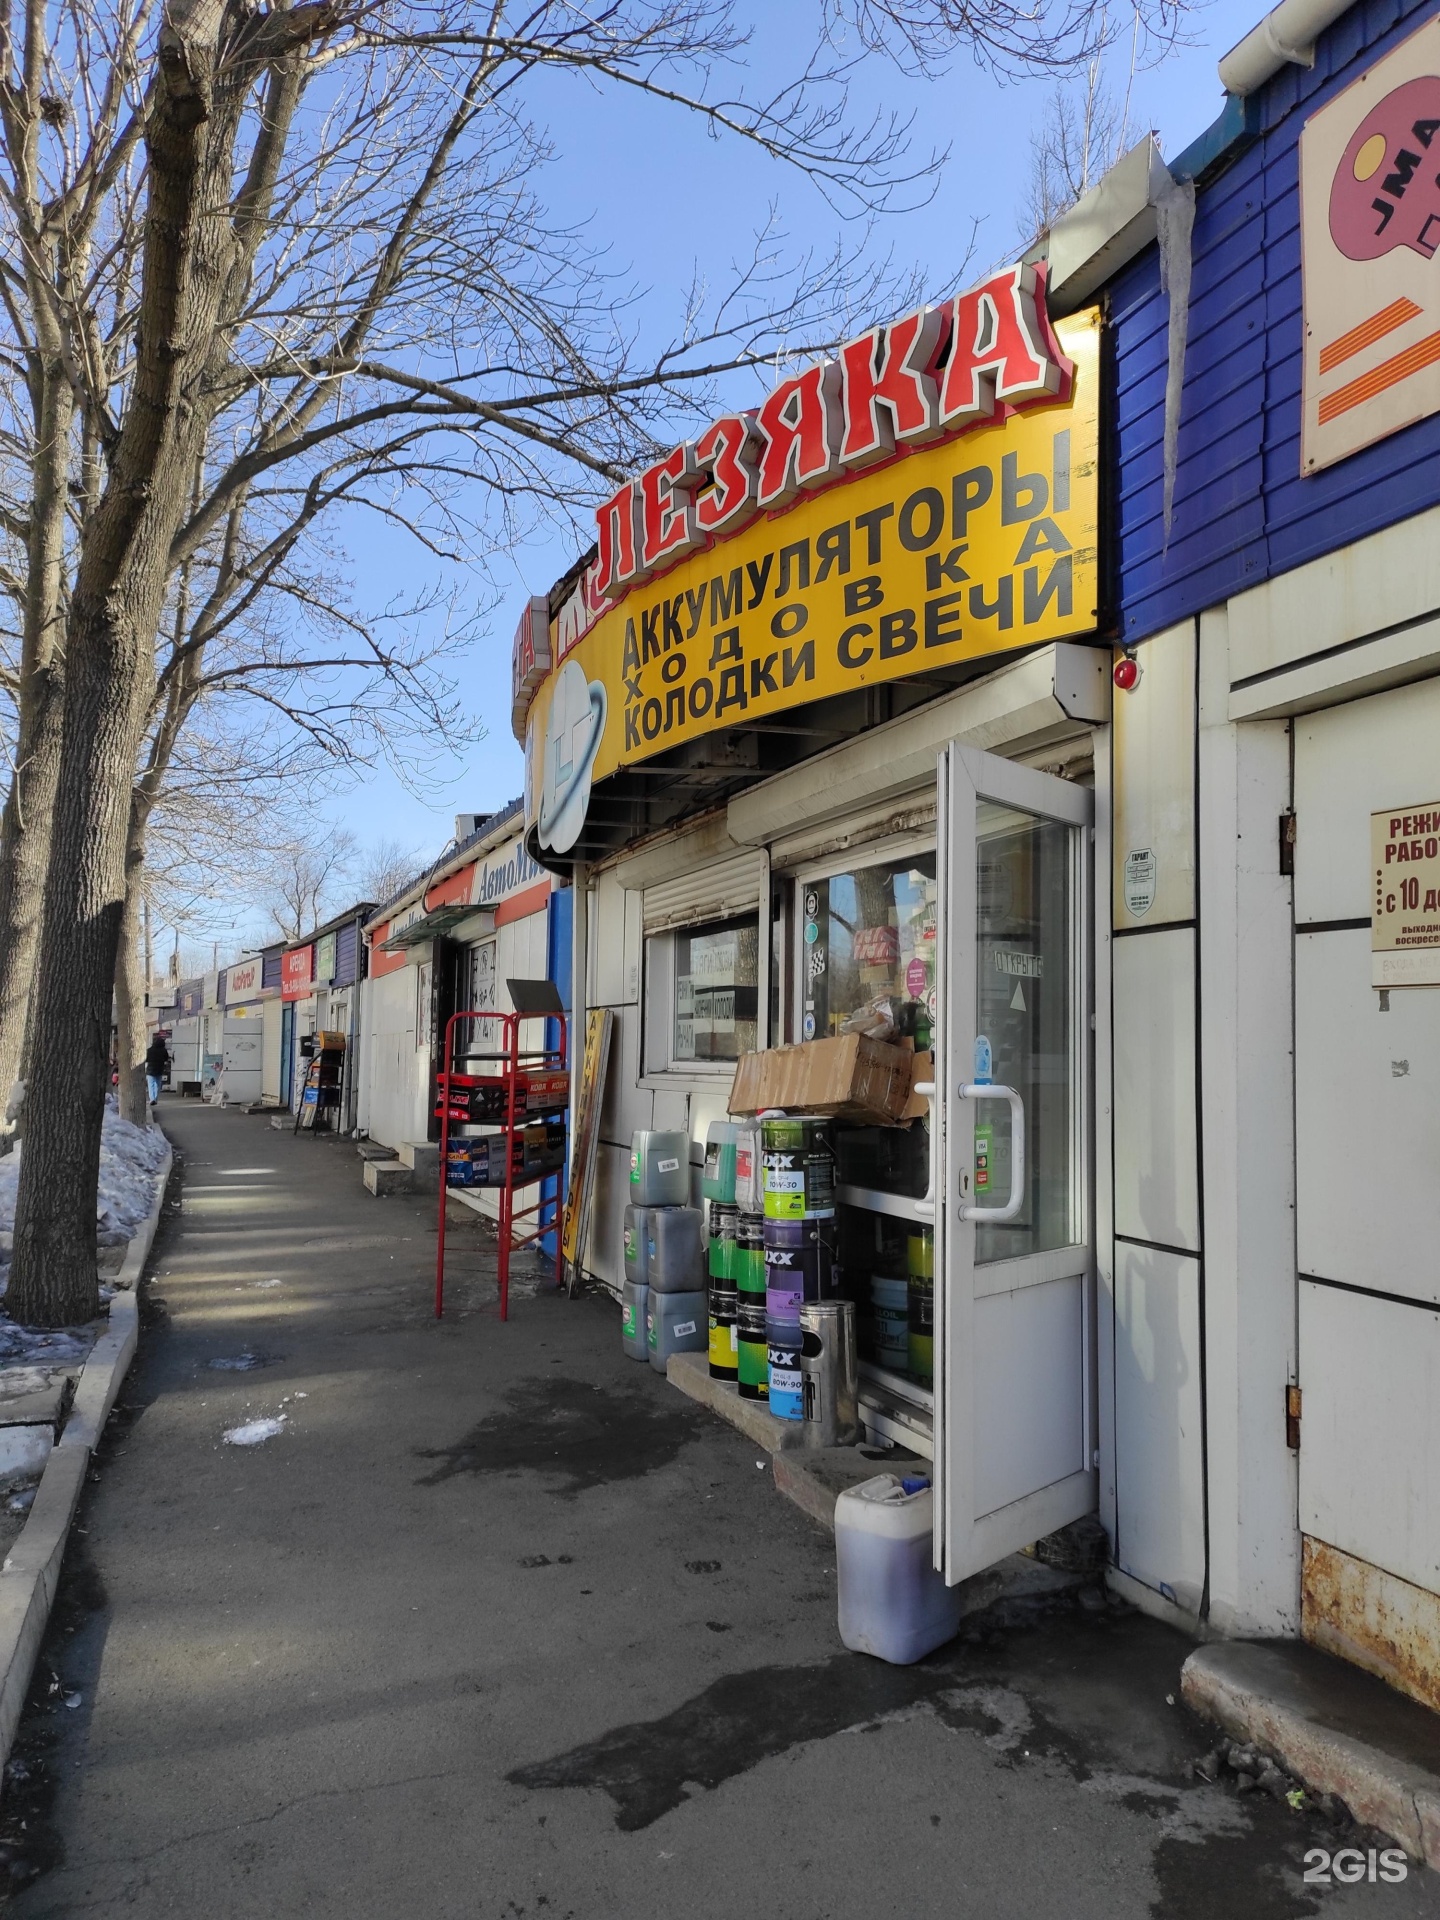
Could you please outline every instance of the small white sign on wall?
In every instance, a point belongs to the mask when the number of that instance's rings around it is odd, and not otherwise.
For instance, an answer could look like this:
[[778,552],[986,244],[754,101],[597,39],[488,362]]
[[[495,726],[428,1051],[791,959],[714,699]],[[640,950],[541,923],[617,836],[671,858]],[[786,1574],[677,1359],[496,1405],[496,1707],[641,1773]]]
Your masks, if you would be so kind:
[[1124,864],[1123,887],[1125,904],[1128,912],[1137,917],[1142,917],[1149,912],[1155,902],[1157,883],[1157,858],[1152,848],[1128,850]]
[[1373,876],[1372,905],[1372,986],[1383,988],[1440,985],[1440,805],[1439,801],[1416,807],[1400,807],[1370,815]]

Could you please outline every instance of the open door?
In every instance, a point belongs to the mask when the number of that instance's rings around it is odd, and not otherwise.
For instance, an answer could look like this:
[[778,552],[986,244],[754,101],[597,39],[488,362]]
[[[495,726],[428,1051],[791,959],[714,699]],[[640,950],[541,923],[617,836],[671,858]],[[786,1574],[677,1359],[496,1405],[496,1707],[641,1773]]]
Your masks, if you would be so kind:
[[1094,1294],[1091,1211],[1090,1016],[1087,958],[1092,793],[1076,785],[951,742],[941,756],[939,800],[940,1002],[932,1131],[935,1224],[935,1406],[936,1562],[952,1585],[1095,1508],[1096,1500],[1094,1389]]

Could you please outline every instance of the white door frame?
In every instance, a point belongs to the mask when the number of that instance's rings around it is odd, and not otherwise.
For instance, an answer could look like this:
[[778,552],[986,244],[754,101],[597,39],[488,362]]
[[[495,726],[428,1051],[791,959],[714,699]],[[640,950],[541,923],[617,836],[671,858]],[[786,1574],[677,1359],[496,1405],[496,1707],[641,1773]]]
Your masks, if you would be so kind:
[[[935,1412],[935,1561],[952,1585],[1094,1508],[1096,1504],[1095,1289],[1092,1187],[1093,1151],[1090,930],[1092,917],[1091,790],[953,741],[939,756],[938,867],[941,889],[938,974],[944,985],[932,1110],[936,1375]],[[1070,1247],[976,1267],[974,1220],[965,1217],[974,1189],[974,1106],[957,1091],[973,1079],[977,992],[977,803],[983,799],[1075,827],[1070,940],[1075,1071],[1075,1213],[1081,1237]],[[1079,1276],[1082,1284],[1081,1432],[1076,1435],[1074,1470],[983,1515],[976,1512],[977,1391],[976,1302]]]

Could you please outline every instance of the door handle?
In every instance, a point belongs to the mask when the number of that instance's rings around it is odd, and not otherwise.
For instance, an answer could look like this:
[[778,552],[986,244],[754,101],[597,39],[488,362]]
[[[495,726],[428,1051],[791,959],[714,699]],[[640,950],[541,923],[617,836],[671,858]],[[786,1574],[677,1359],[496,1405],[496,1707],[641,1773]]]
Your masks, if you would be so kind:
[[964,1220],[999,1223],[1015,1219],[1023,1206],[1025,1178],[1025,1120],[1023,1102],[1019,1092],[1010,1087],[985,1083],[963,1083],[958,1090],[960,1099],[978,1101],[988,1099],[1007,1101],[1011,1115],[1011,1180],[1009,1197],[1004,1207],[984,1207],[961,1203],[958,1216]]
[[[933,1122],[930,1128],[929,1175],[929,1193],[933,1195],[937,1190],[937,1165],[938,1132]],[[913,1202],[917,1214],[927,1218],[933,1218],[935,1214],[935,1201],[929,1197]],[[933,1102],[935,1092],[934,1082],[916,1082],[911,1091]]]

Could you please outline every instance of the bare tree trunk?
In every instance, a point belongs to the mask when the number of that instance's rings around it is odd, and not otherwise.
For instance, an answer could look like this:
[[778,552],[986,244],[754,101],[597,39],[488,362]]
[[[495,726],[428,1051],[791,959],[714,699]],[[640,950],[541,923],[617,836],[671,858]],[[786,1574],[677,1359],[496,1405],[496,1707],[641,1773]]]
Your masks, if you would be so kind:
[[101,1128],[108,1075],[113,983],[124,905],[129,799],[149,663],[148,650],[128,621],[122,629],[113,619],[114,604],[78,605],[70,623],[62,778],[57,796],[42,934],[43,963],[36,982],[24,1153],[21,1164],[8,1309],[22,1324],[55,1326],[90,1320],[98,1311],[96,1204]]
[[21,1071],[40,925],[63,733],[63,581],[69,442],[74,415],[73,394],[61,364],[57,342],[38,370],[37,446],[34,463],[27,548],[28,573],[17,719],[15,772],[0,820],[0,1108]]
[[136,761],[153,686],[154,645],[170,569],[170,546],[184,511],[206,425],[201,387],[233,236],[225,209],[242,76],[231,76],[228,101],[215,86],[217,11],[198,6],[167,8],[160,38],[158,85],[146,127],[149,185],[131,403],[118,439],[103,499],[85,531],[67,625],[64,734],[42,926],[43,962],[36,985],[25,1143],[18,1186],[8,1310],[22,1324],[56,1326],[93,1318],[98,1311],[96,1201],[115,967],[126,893],[126,859]]
[[148,1125],[150,1116],[145,1068],[146,1039],[145,996],[140,957],[140,899],[144,881],[144,831],[133,818],[126,853],[126,888],[114,984],[119,1116],[137,1125]]
[[15,776],[0,819],[0,1096],[6,1097],[21,1071],[35,970],[55,800],[60,766],[63,722],[63,692],[56,669],[47,674],[45,687],[36,690],[36,714],[29,728],[22,730],[19,745],[23,761]]

